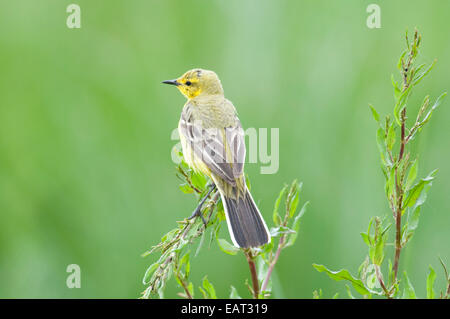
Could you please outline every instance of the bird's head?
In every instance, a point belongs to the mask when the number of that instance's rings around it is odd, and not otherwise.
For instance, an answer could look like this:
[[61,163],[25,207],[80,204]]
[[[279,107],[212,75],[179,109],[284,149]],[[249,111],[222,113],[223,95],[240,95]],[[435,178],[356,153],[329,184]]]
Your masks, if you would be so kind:
[[220,81],[216,73],[212,71],[200,69],[194,69],[188,71],[178,78],[173,80],[163,81],[162,83],[174,85],[189,99],[195,98],[201,94],[215,95],[219,94],[223,94],[223,89]]

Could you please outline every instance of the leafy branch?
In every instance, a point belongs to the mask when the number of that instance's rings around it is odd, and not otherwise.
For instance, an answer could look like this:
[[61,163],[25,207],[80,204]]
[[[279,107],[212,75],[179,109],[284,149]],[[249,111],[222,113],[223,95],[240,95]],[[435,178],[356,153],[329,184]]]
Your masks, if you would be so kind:
[[[285,186],[280,193],[275,203],[273,219],[275,227],[271,228],[271,242],[261,247],[244,249],[236,247],[223,238],[219,238],[219,231],[225,219],[225,215],[218,190],[213,191],[203,205],[200,218],[190,219],[186,218],[177,222],[178,226],[165,234],[159,243],[143,254],[144,257],[159,252],[159,259],[148,267],[143,279],[143,284],[147,286],[142,294],[142,298],[149,298],[156,295],[160,298],[164,298],[164,290],[172,275],[182,291],[177,294],[181,297],[190,299],[195,298],[194,283],[190,281],[189,276],[191,272],[191,250],[193,245],[198,242],[194,257],[197,255],[209,234],[209,246],[215,241],[221,250],[229,255],[235,255],[241,252],[246,258],[250,272],[252,285],[246,284],[251,296],[256,299],[269,297],[271,293],[271,275],[283,249],[293,245],[297,237],[300,224],[300,220],[306,209],[307,203],[300,209],[299,213],[295,215],[299,202],[300,184],[295,181],[289,186]],[[191,170],[182,159],[183,154],[179,153],[181,162],[177,169],[177,175],[182,182],[180,189],[183,193],[196,195],[198,202],[208,193],[207,179],[202,175]],[[205,276],[202,281],[202,286],[197,287],[203,298],[217,298],[213,284]],[[240,298],[239,292],[232,285],[230,298]],[[283,219],[279,214],[279,207],[284,198],[285,211]],[[273,252],[276,240],[278,244],[275,252]]]
[[[160,298],[165,297],[163,293],[167,282],[171,277],[174,272],[178,284],[184,289],[184,295],[188,298],[193,298],[194,294],[193,289],[193,283],[188,281],[190,266],[189,258],[191,251],[185,248],[200,237],[201,239],[196,254],[198,253],[204,240],[207,225],[212,229],[217,231],[220,224],[220,220],[224,219],[223,210],[217,209],[219,195],[216,190],[210,196],[203,206],[202,214],[207,218],[205,225],[201,219],[185,219],[177,222],[179,226],[167,232],[162,238],[160,242],[142,255],[144,257],[156,252],[160,252],[161,254],[158,260],[149,266],[143,278],[143,283],[148,286],[142,294],[142,298],[150,298],[151,295],[158,294]],[[177,175],[183,182],[180,186],[181,191],[188,194],[196,194],[199,198],[207,193],[206,178],[200,174],[198,174],[189,169],[186,163],[182,162],[177,168]],[[217,214],[213,215],[216,210]]]
[[[301,218],[306,211],[309,202],[306,202],[297,213],[299,198],[302,186],[303,185],[294,180],[290,186],[286,185],[281,190],[275,203],[272,218],[275,226],[270,229],[272,240],[267,244],[259,248],[253,248],[248,252],[244,252],[247,256],[252,275],[253,288],[250,290],[254,298],[265,298],[271,296],[271,276],[281,254],[282,250],[293,245],[297,239]],[[259,266],[259,271],[257,277],[252,269],[256,259]],[[285,207],[283,218],[280,215],[280,205],[284,198],[284,209]]]
[[[296,239],[300,225],[300,220],[305,212],[309,202],[306,202],[300,210],[298,214],[294,217],[299,201],[299,195],[302,185],[294,181],[289,188],[285,186],[280,193],[276,201],[273,214],[273,223],[278,226],[271,230],[272,237],[276,237],[280,234],[278,245],[274,256],[271,250],[267,260],[268,268],[261,290],[266,292],[271,275],[283,249],[293,245]],[[279,206],[282,199],[286,192],[285,201],[285,212],[284,217],[282,220],[279,214]],[[292,220],[291,228],[288,228],[288,224]]]
[[[409,129],[407,125],[407,118],[408,102],[413,90],[429,73],[435,65],[436,61],[427,66],[423,64],[415,65],[422,39],[417,29],[411,42],[406,32],[406,41],[407,47],[401,55],[397,65],[400,75],[399,82],[392,75],[391,80],[394,90],[394,97],[393,120],[388,114],[382,122],[379,114],[371,104],[370,108],[373,116],[378,125],[377,134],[377,143],[380,154],[383,174],[385,178],[385,194],[393,219],[395,240],[393,244],[394,248],[393,262],[389,258],[388,275],[384,276],[382,270],[382,265],[385,258],[385,249],[388,244],[388,236],[392,224],[384,225],[387,220],[376,217],[371,219],[367,232],[360,234],[369,249],[369,255],[359,268],[359,278],[355,278],[346,270],[334,272],[321,265],[313,265],[319,271],[325,271],[333,280],[348,280],[359,294],[369,298],[373,295],[380,295],[389,298],[399,297],[400,286],[399,269],[401,252],[412,237],[418,225],[421,208],[425,201],[427,193],[438,170],[434,170],[425,177],[417,181],[418,169],[418,160],[409,149],[409,144],[420,132],[435,110],[441,103],[446,93],[441,94],[432,105],[430,101],[430,96],[426,96],[419,110],[414,123]],[[415,298],[414,289],[405,271],[403,283],[404,290],[402,298]],[[428,290],[432,290],[434,270],[430,266],[429,285]]]

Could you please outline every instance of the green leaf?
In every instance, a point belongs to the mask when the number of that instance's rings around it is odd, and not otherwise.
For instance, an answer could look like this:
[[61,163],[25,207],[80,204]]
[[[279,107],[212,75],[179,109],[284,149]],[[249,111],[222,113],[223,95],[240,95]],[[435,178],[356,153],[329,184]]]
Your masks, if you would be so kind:
[[[201,227],[203,227],[203,224],[201,220],[199,219],[197,219],[187,232],[185,236],[187,237],[185,238],[189,238],[196,235]],[[181,248],[181,246],[178,246],[177,250],[180,250]],[[189,243],[188,239],[185,244]]]
[[346,285],[347,295],[348,295],[350,299],[355,299],[355,297],[353,296],[349,285],[346,284],[345,287]]
[[[415,77],[413,81],[413,85],[417,85],[432,69],[434,66],[436,62],[436,60],[434,60],[430,66],[423,72]],[[424,66],[422,65],[416,70],[418,71]]]
[[359,267],[358,270],[358,276],[364,283],[364,281],[369,269],[369,258],[367,255],[365,259]]
[[191,281],[188,285],[188,290],[192,297],[194,297],[194,286],[192,282]]
[[421,127],[426,123],[428,122],[433,112],[442,102],[445,97],[446,97],[447,93],[446,91],[439,96],[434,104],[431,108],[429,112],[425,115],[424,119],[420,122],[420,127]]
[[289,212],[289,217],[292,218],[295,213],[298,206],[299,200],[299,191],[297,190],[296,189],[295,194],[290,203]]
[[190,185],[188,184],[183,184],[179,186],[179,187],[182,192],[186,194],[190,194],[194,192],[194,191]]
[[242,299],[238,293],[235,287],[233,286],[231,286],[230,299]]
[[202,283],[203,287],[207,293],[210,299],[217,299],[215,290],[213,286],[209,281],[207,278],[207,276],[205,276]]
[[273,221],[275,225],[279,225],[281,222],[281,217],[280,217],[278,212],[280,203],[287,189],[287,186],[284,186],[282,190],[281,190],[277,199],[275,202],[273,214]]
[[198,255],[203,245],[205,237],[206,237],[206,233],[204,231],[200,237],[200,241],[198,245],[195,253],[194,256],[195,258]]
[[415,299],[417,298],[415,292],[415,291],[408,277],[406,272],[404,272],[405,282],[405,286],[403,295],[403,299]]
[[369,222],[368,228],[367,230],[367,234],[369,235],[371,231],[372,225],[375,218],[376,217],[372,217]]
[[442,93],[438,98],[437,98],[435,103],[432,107],[432,110],[436,109],[441,104],[443,100],[447,95],[447,92]]
[[[269,265],[268,264],[262,257],[263,256],[258,256],[256,260],[257,275],[258,281],[262,282],[267,276],[267,273],[269,269]],[[269,291],[271,290],[271,279],[268,280],[270,280],[266,290]]]
[[403,109],[403,104],[401,102],[402,94],[397,101],[394,107],[394,117],[396,121],[396,122],[400,127],[401,125],[400,114],[402,107]]
[[388,180],[386,181],[385,188],[386,197],[391,198],[395,189],[395,167],[394,167],[392,168],[391,168]]
[[427,64],[424,63],[420,64],[417,68],[416,66],[415,73],[415,74],[419,74],[417,73]]
[[207,293],[202,287],[198,287],[204,299],[208,299],[208,297]]
[[177,227],[176,229],[173,229],[167,233],[161,238],[161,242],[170,241],[178,231]]
[[[402,61],[408,50],[404,50],[401,55],[399,59],[397,64],[397,68],[400,70],[402,70]],[[409,46],[409,43],[408,44]]]
[[361,232],[360,234],[363,240],[366,244],[366,245],[370,247],[371,243],[370,244],[370,239],[368,234]]
[[408,219],[406,227],[407,227],[407,231],[406,234],[407,238],[406,240],[410,239],[415,230],[417,229],[419,221],[421,207],[419,206],[417,206],[410,214]]
[[380,122],[380,117],[378,113],[375,109],[371,104],[369,104],[370,110],[371,108],[372,115],[375,121],[378,123]]
[[381,235],[379,236],[374,248],[374,253],[373,258],[372,260],[374,264],[380,266],[382,263],[384,259],[384,250],[386,237],[385,235]]
[[221,238],[220,237],[217,241],[219,246],[222,251],[230,255],[236,255],[237,253],[240,249],[237,247],[233,245],[226,240]]
[[179,276],[175,276],[175,278],[177,282],[180,287],[183,287],[183,284],[180,277],[179,279]]
[[319,291],[315,290],[313,292],[313,299],[321,299],[323,295],[323,293],[322,289],[319,289]]
[[434,289],[434,283],[436,278],[436,274],[434,270],[430,264],[429,267],[430,271],[427,278],[427,299],[434,299],[435,294]]
[[[207,179],[205,175],[201,173],[193,173],[191,177],[191,181],[194,187],[195,187],[199,189],[203,189],[206,187]],[[209,191],[207,190],[206,190],[204,191]]]
[[277,237],[282,234],[294,234],[295,232],[295,231],[285,226],[277,226],[279,227],[274,227],[270,229],[270,233],[271,237]]
[[387,152],[386,149],[385,136],[385,132],[383,128],[381,126],[377,131],[377,143],[382,161],[385,166],[387,162],[386,157]]
[[189,276],[190,268],[190,264],[189,259],[190,255],[190,251],[189,251],[180,259],[179,266],[180,270],[185,264],[185,277],[187,278]]
[[261,247],[254,249],[257,250],[260,254],[264,254],[263,255],[268,253],[271,252],[274,246],[274,242],[275,241],[271,240],[270,241]]
[[366,280],[366,284],[369,289],[372,289],[376,287],[378,282],[377,279],[376,274],[377,273],[373,272],[368,275]]
[[402,93],[399,97],[394,107],[394,112],[393,110],[394,116],[398,125],[401,126],[401,122],[400,115],[401,112],[405,106],[408,100],[411,90],[412,86],[408,86]]
[[161,285],[157,291],[159,299],[164,299],[164,284],[161,284]]
[[[216,224],[215,222],[214,228],[211,230],[210,235],[209,247],[211,246],[214,239],[218,240],[219,231],[220,231],[222,223],[218,222]],[[217,215],[219,220],[221,220],[221,217],[219,217],[219,212],[218,210]]]
[[[392,262],[389,258],[388,265],[388,278],[390,282],[394,282],[395,281],[394,276],[395,278],[395,272],[394,274]],[[395,289],[398,290],[398,287]]]
[[143,280],[143,284],[145,285],[148,284],[148,280],[150,277],[159,266],[159,263],[153,263],[153,264],[149,266],[145,273]]
[[307,208],[309,204],[309,201],[304,204],[299,212],[294,219],[293,223],[292,224],[292,230],[295,232],[290,235],[289,236],[288,240],[285,245],[285,247],[287,247],[292,246],[295,242],[297,238],[300,226],[300,222],[302,217],[306,211]]
[[348,270],[344,269],[339,271],[332,271],[328,269],[323,265],[313,264],[313,266],[317,271],[322,272],[326,272],[330,278],[336,281],[346,280],[350,282],[355,290],[362,295],[370,295],[371,293],[364,285],[361,280],[355,278],[350,274]]
[[418,160],[416,159],[413,163],[409,171],[406,182],[405,186],[406,190],[409,190],[413,184],[417,176],[418,168]]
[[401,92],[401,91],[398,85],[397,80],[396,82],[393,74],[391,74],[391,81],[394,88],[394,96],[396,99],[400,96]]
[[437,169],[431,172],[427,177],[421,179],[418,183],[414,185],[408,193],[403,204],[403,208],[422,205],[425,201],[426,197],[426,192],[428,191],[429,187],[425,187],[430,185],[434,178],[437,172]]
[[391,123],[390,127],[389,128],[386,140],[386,145],[388,149],[388,150],[392,150],[393,147],[395,143],[396,134],[395,131],[394,123]]

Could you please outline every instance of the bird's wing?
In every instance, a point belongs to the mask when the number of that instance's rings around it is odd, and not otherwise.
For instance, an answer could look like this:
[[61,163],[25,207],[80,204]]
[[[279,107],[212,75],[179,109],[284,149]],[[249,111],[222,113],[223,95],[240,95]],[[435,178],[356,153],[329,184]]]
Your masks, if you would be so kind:
[[242,176],[246,152],[244,134],[240,121],[236,118],[233,125],[221,128],[203,128],[201,121],[194,121],[188,112],[183,112],[181,116],[179,128],[181,133],[185,138],[187,143],[194,151],[197,158],[202,160],[213,173],[224,180],[231,185],[236,185],[236,179]]
[[228,146],[230,147],[232,159],[233,173],[233,177],[240,177],[243,173],[246,151],[244,132],[239,119],[236,118],[236,124],[225,129]]

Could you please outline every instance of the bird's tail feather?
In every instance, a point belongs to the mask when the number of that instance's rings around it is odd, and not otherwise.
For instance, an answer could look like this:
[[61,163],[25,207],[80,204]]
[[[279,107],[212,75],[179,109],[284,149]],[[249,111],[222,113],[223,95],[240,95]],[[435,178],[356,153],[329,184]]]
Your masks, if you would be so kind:
[[265,244],[269,242],[271,237],[266,224],[259,211],[250,193],[247,188],[244,196],[240,196],[236,199],[227,196],[221,192],[221,196],[226,216],[229,232],[234,245],[242,248],[257,247]]

